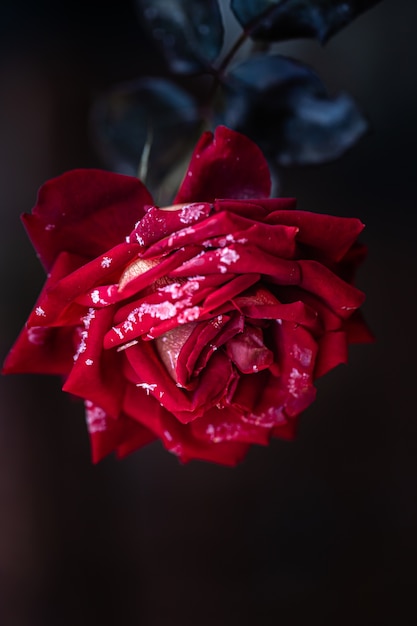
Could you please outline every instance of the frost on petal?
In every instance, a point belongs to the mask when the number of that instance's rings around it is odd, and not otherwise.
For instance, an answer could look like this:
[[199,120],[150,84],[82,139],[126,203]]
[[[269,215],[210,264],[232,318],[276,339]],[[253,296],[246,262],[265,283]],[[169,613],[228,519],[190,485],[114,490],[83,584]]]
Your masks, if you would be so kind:
[[66,328],[25,327],[21,332],[13,347],[8,354],[2,369],[2,374],[19,373],[35,373],[67,375],[71,369],[72,364],[74,328],[70,327]]
[[95,404],[90,400],[85,400],[85,413],[87,428],[89,434],[91,451],[92,462],[97,463],[111,453],[115,451],[119,458],[125,456],[131,452],[149,443],[154,439],[154,435],[145,427],[122,413],[117,419],[113,419],[99,406]]

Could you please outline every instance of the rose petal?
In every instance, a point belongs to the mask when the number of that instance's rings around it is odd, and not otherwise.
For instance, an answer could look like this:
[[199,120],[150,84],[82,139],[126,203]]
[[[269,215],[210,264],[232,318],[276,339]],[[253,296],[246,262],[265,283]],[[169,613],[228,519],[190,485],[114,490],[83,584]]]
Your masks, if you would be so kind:
[[[185,249],[182,249],[168,256],[163,258],[156,264],[146,271],[141,271],[136,273],[132,271],[132,277],[119,285],[120,299],[125,299],[135,295],[143,289],[149,286],[160,279],[165,277],[170,274],[172,270],[201,252],[201,248],[197,246],[189,246]],[[141,258],[134,262],[143,263]]]
[[209,294],[204,301],[203,308],[208,311],[212,311],[226,302],[231,300],[258,282],[260,278],[260,274],[244,274],[237,277],[225,284],[215,291],[210,293]]
[[84,319],[84,327],[81,331],[79,345],[74,357],[73,367],[64,385],[63,390],[83,398],[87,398],[100,407],[109,415],[115,418],[120,414],[123,396],[126,384],[121,369],[121,355],[115,351],[103,351],[102,346],[104,336],[112,320],[113,311],[111,307],[97,310],[91,309]]
[[[44,292],[44,297],[39,302],[44,312],[41,318],[36,315],[36,311],[29,316],[28,325],[60,325],[68,322],[67,316],[68,310],[77,298],[94,286],[107,281],[110,272],[106,262],[103,266],[103,257],[100,256],[72,272],[58,281]],[[138,246],[123,243],[110,250],[105,258],[111,259],[112,272],[122,268],[137,252]],[[90,305],[94,306],[94,297],[92,297]],[[80,306],[76,305],[77,311]]]
[[56,328],[34,327],[29,329],[24,327],[5,360],[1,373],[5,374],[28,373],[53,374],[64,375],[68,374],[73,364],[72,358],[74,342],[73,337],[75,328]]
[[122,434],[121,441],[118,445],[116,451],[116,455],[118,459],[122,459],[141,448],[156,440],[158,438],[150,430],[137,423],[134,420],[130,419],[126,423]]
[[243,374],[251,374],[269,368],[274,359],[273,353],[265,347],[262,329],[253,327],[247,325],[241,334],[230,339],[227,343],[227,354]]
[[275,427],[272,430],[272,437],[290,441],[295,438],[298,423],[298,419],[287,419],[289,420],[285,423]]
[[[279,361],[280,373],[278,378],[265,371],[255,375],[257,377],[264,376],[262,383],[262,393],[257,396],[251,412],[245,414],[244,421],[266,427],[275,427],[285,425],[289,419],[297,415],[308,407],[315,398],[316,391],[313,385],[313,373],[317,350],[317,345],[308,331],[297,325],[283,321],[272,326],[271,330],[274,337],[275,349],[274,358]],[[237,401],[234,397],[233,402]]]
[[189,389],[189,379],[185,367],[179,367],[179,356],[196,327],[199,330],[198,337],[202,331],[197,323],[191,322],[191,323],[176,327],[166,333],[155,339],[155,346],[160,357],[167,370],[175,382],[179,384],[181,387]]
[[362,315],[361,311],[355,311],[351,317],[345,321],[344,325],[344,329],[347,335],[349,343],[371,343],[375,341],[375,337],[371,331],[368,327]]
[[297,240],[301,242],[317,249],[320,255],[325,255],[336,261],[341,260],[363,230],[364,226],[357,218],[345,218],[322,214],[303,211],[285,211],[279,210],[271,213],[265,221],[270,224],[276,224],[294,226],[299,229]]
[[222,314],[211,320],[213,326],[218,332],[209,343],[201,352],[196,360],[193,359],[198,355],[191,353],[187,363],[187,369],[191,372],[193,367],[195,375],[199,375],[206,366],[211,355],[224,345],[230,338],[243,331],[244,325],[244,317],[235,311],[229,316]]
[[142,246],[147,247],[161,240],[178,231],[182,231],[193,230],[196,224],[206,219],[212,210],[212,204],[203,202],[183,205],[176,210],[171,210],[161,209],[157,207],[151,207],[141,220],[137,224],[135,228],[129,236],[130,241],[135,242]]
[[232,233],[250,228],[254,224],[253,220],[239,216],[227,211],[223,211],[212,215],[202,222],[192,227],[185,228],[175,232],[170,236],[160,240],[150,247],[147,251],[142,254],[142,258],[149,258],[163,254],[169,251],[180,247],[199,244],[207,248],[211,246],[211,238],[221,236],[225,236],[225,242],[227,242],[229,237],[233,243],[235,241]]
[[[291,302],[285,305],[290,312],[292,307],[299,302],[303,302],[307,311],[311,311],[316,317],[318,326],[321,331],[333,331],[341,329],[345,321],[315,295],[297,287],[280,287],[280,298],[286,302]],[[283,314],[276,317],[289,321],[298,321],[312,330],[315,330],[315,326],[298,320],[295,315],[293,319],[290,314],[288,317]]]
[[30,238],[46,269],[50,269],[58,254],[64,251],[84,256],[90,259],[97,257],[124,240],[131,230],[135,222],[143,216],[145,207],[152,204],[152,198],[144,186],[138,179],[104,171],[91,169],[92,170],[73,170],[49,181],[39,189],[38,200],[31,214],[25,214],[22,218]]
[[304,289],[312,293],[320,298],[338,315],[342,318],[347,318],[358,308],[363,304],[365,297],[361,291],[350,285],[341,279],[320,263],[310,260],[300,260],[298,263],[301,269],[301,277],[300,286]]
[[365,260],[368,251],[367,246],[356,242],[346,253],[344,257],[340,261],[335,269],[335,271],[342,279],[351,284],[355,281],[354,280],[358,266]]
[[154,341],[161,358],[174,380],[184,388],[195,388],[196,377],[206,365],[212,354],[230,338],[243,330],[244,322],[243,317],[238,314],[233,314],[232,316],[220,315],[205,322],[187,324],[173,329]]
[[92,402],[88,400],[85,403],[87,428],[89,433],[92,461],[93,463],[97,463],[113,451],[117,451],[117,455],[119,458],[151,442],[156,437],[147,429],[122,413],[117,419],[110,418],[104,410],[97,406]]
[[[260,397],[262,396],[264,387],[269,379],[270,373],[265,370],[258,373],[252,373],[249,375],[240,375],[236,388],[233,395],[229,401],[232,407],[243,415],[245,419],[248,414],[252,413]],[[277,382],[275,378],[275,385]]]
[[[257,319],[278,319],[295,322],[312,330],[319,330],[320,326],[317,312],[300,300],[289,304],[283,304],[277,301],[267,290],[261,289],[257,289],[255,293],[241,296],[234,298],[234,303],[238,309],[248,318]],[[265,304],[265,300],[268,302],[274,302]]]
[[276,210],[291,210],[296,207],[296,198],[263,198],[259,196],[250,201],[229,198],[225,199],[217,199],[214,203],[214,211],[221,211],[226,210],[240,216],[261,221],[264,221],[268,214]]
[[272,326],[276,349],[276,355],[278,356],[281,373],[279,386],[275,384],[271,376],[265,388],[261,400],[256,407],[255,412],[261,414],[268,411],[270,407],[281,407],[287,417],[297,415],[307,408],[314,400],[316,393],[313,383],[313,375],[317,352],[317,343],[306,329],[290,322],[283,321]]
[[203,201],[210,202],[217,198],[234,198],[239,199],[260,198],[269,196],[271,185],[268,165],[261,151],[253,142],[243,135],[222,126],[218,126],[214,134],[207,132],[203,134],[194,152],[188,169],[175,200],[176,203],[184,202]]
[[330,332],[323,335],[318,342],[318,351],[314,373],[315,378],[318,378],[337,366],[342,363],[347,363],[348,357],[348,343],[346,333],[342,331],[337,332]]
[[46,314],[42,304],[49,289],[53,287],[58,281],[83,263],[83,258],[65,253],[60,253],[41,292],[31,315],[34,322],[31,328],[25,325],[6,359],[2,370],[3,374],[14,373],[22,373],[67,374],[72,366],[72,358],[74,350],[74,327],[58,329],[54,328],[48,328],[43,325]]
[[296,239],[299,228],[279,225],[267,225],[259,223],[252,226],[244,232],[240,232],[236,233],[235,237],[238,243],[247,243],[241,241],[242,237],[246,238],[248,242],[257,247],[261,250],[277,257],[287,259],[291,259],[295,258],[296,252]]
[[[158,327],[167,321],[177,326],[192,320],[200,316],[188,313],[200,310],[195,306],[204,296],[204,291],[200,294],[200,280],[190,280],[183,283],[171,283],[158,289],[154,293],[147,295],[120,308],[114,318],[115,323],[107,333],[104,339],[104,348],[109,349],[127,343],[144,335],[153,338],[157,337],[153,333],[158,331]],[[188,319],[188,315],[193,319]]]
[[221,442],[237,442],[251,444],[268,445],[270,437],[270,429],[252,425],[242,420],[240,416],[230,408],[224,408],[222,409],[214,408],[209,411],[201,418],[191,423],[190,427],[195,437],[202,440],[216,445]]
[[248,444],[232,442],[219,443],[205,442],[194,435],[190,424],[181,424],[167,411],[163,409],[152,411],[141,411],[143,397],[138,389],[129,387],[125,399],[125,410],[127,414],[135,415],[145,427],[152,431],[156,436],[160,438],[165,448],[179,457],[182,462],[187,462],[193,459],[203,460],[230,466],[234,466],[243,459],[249,448]]
[[169,415],[164,415],[162,419],[162,441],[165,447],[178,456],[184,463],[194,459],[207,461],[229,466],[234,466],[243,460],[249,449],[249,444],[232,441],[213,443],[206,443],[194,435],[192,429],[192,424],[184,425],[180,424]]
[[227,271],[240,274],[260,273],[269,276],[276,284],[299,284],[300,278],[300,270],[297,262],[275,257],[250,244],[242,245],[236,243],[224,248],[201,253],[171,272],[171,276],[186,276],[197,274],[226,273]]
[[168,410],[182,423],[187,423],[199,417],[212,406],[216,405],[226,393],[233,380],[234,374],[229,359],[223,354],[215,353],[199,378],[199,383],[196,388],[188,392],[179,388],[172,379],[160,361],[152,346],[143,342],[126,351],[127,358],[137,377],[138,382],[146,384],[151,383],[150,391],[162,404]]

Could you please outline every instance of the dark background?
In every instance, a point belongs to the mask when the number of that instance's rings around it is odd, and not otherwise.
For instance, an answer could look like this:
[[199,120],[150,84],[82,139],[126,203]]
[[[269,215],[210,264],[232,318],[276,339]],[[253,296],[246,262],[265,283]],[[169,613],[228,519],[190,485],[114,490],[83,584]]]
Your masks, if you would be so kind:
[[[302,416],[298,439],[291,444],[275,440],[269,448],[253,448],[244,464],[233,470],[199,462],[183,466],[157,443],[118,463],[112,458],[92,467],[82,407],[60,391],[60,381],[50,377],[16,376],[1,379],[0,450],[0,623],[5,626],[135,625],[152,626],[299,626],[307,624],[350,626],[409,625],[417,623],[415,592],[417,560],[417,388],[415,202],[417,8],[415,0],[385,0],[334,38],[324,49],[313,43],[285,45],[281,50],[304,58],[316,67],[331,91],[346,90],[355,96],[372,122],[373,132],[341,160],[325,166],[292,170],[283,175],[283,194],[299,197],[299,208],[359,217],[368,225],[362,239],[369,245],[369,257],[358,279],[367,296],[365,314],[378,339],[374,345],[353,347],[349,365],[337,369],[318,382],[318,401]],[[161,72],[161,65],[128,3],[0,1],[0,269],[1,273],[0,348],[3,359],[23,324],[43,282],[43,273],[18,218],[33,206],[39,185],[70,168],[102,165],[89,140],[88,115],[94,97],[113,84],[146,73]]]

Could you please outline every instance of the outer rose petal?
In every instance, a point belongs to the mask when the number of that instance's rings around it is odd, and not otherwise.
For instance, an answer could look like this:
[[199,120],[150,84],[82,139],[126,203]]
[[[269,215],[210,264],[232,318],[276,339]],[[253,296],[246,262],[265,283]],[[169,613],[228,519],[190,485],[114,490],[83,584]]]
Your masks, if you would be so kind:
[[12,348],[7,357],[2,370],[3,374],[14,373],[29,373],[58,374],[65,375],[70,371],[73,364],[74,342],[74,325],[60,328],[48,328],[44,326],[43,321],[46,315],[42,303],[47,292],[64,276],[71,273],[84,263],[82,258],[65,252],[60,254],[43,288],[31,315],[35,321],[31,328],[26,324]]
[[297,238],[300,242],[312,247],[316,248],[320,256],[324,255],[336,261],[341,260],[356,240],[365,226],[357,218],[347,218],[296,210],[292,211],[274,210],[265,221],[270,224],[275,224],[292,226],[296,226],[299,230]]
[[[131,261],[138,248],[137,244],[129,244],[123,243],[110,250],[107,256],[101,256],[83,265],[59,280],[50,288],[46,289],[39,301],[45,314],[38,319],[35,312],[29,317],[28,325],[38,325],[46,326],[65,325],[67,310],[72,308],[76,299],[97,284],[106,283],[113,270],[121,268]],[[94,296],[90,300],[89,305],[93,306],[95,302]],[[110,267],[106,266],[110,262]]]
[[73,170],[49,181],[39,190],[37,203],[31,214],[24,214],[22,218],[30,238],[46,269],[50,269],[59,252],[66,251],[81,255],[91,259],[104,253],[125,239],[139,219],[144,215],[144,209],[153,204],[152,198],[143,184],[135,178],[98,170]]
[[1,373],[5,374],[18,373],[32,373],[66,375],[70,371],[73,364],[73,340],[74,328],[55,328],[33,327],[29,329],[24,327],[6,359]]
[[270,428],[261,427],[244,421],[239,415],[228,408],[213,408],[205,414],[203,418],[191,423],[190,427],[195,437],[203,441],[210,442],[215,445],[221,442],[234,442],[263,445],[268,445],[270,438]]
[[342,280],[323,265],[316,261],[308,260],[300,260],[299,264],[302,274],[301,287],[317,296],[321,299],[339,316],[343,318],[347,318],[351,316],[353,311],[359,308],[364,303],[365,295],[360,290]]
[[318,354],[314,373],[315,379],[323,375],[341,363],[347,363],[348,355],[348,344],[346,334],[344,331],[328,332],[318,341]]
[[261,198],[269,196],[271,187],[270,175],[268,165],[260,149],[248,138],[223,126],[219,126],[214,134],[207,132],[203,134],[194,152],[188,169],[175,200],[176,203],[198,201],[210,202],[217,198],[233,198],[238,199]]
[[74,363],[70,373],[64,385],[63,390],[80,397],[90,399],[97,405],[101,407],[112,417],[117,418],[121,409],[126,382],[121,372],[121,355],[115,351],[102,351],[103,337],[111,321],[113,312],[111,307],[97,310],[90,309],[88,314],[83,318],[84,329],[81,333],[77,352],[74,357]]
[[368,327],[362,315],[361,311],[357,310],[353,314],[345,323],[345,329],[347,333],[349,343],[371,343],[375,341],[375,337],[372,332]]
[[117,420],[109,417],[103,409],[87,399],[85,403],[87,427],[90,439],[91,454],[93,463],[97,463],[109,454],[116,450],[119,458],[125,456],[129,453],[149,443],[155,439],[155,436],[146,428],[122,413]]
[[196,459],[203,460],[225,465],[234,466],[244,458],[249,448],[249,444],[232,441],[221,442],[214,445],[210,442],[206,442],[195,436],[191,424],[181,424],[171,414],[156,403],[156,408],[151,412],[147,406],[149,398],[144,400],[144,391],[129,385],[125,398],[124,409],[126,413],[131,416],[160,438],[165,448],[177,455],[183,463]]

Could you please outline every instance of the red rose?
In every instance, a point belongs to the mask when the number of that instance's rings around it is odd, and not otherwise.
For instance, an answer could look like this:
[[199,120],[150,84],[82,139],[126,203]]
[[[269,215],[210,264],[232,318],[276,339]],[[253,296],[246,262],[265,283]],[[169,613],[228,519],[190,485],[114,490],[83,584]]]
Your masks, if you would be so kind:
[[205,132],[198,144],[173,207],[157,208],[145,187],[137,179],[97,170],[71,171],[43,185],[32,214],[23,217],[27,231],[47,271],[48,280],[25,327],[5,362],[4,372],[56,373],[65,376],[64,390],[84,399],[94,462],[115,450],[120,457],[157,438],[183,461],[195,458],[231,465],[241,460],[252,443],[267,444],[271,436],[292,438],[298,415],[315,399],[314,379],[346,360],[348,342],[368,340],[369,334],[357,311],[365,296],[352,285],[353,272],[363,256],[363,248],[355,242],[363,227],[358,219],[334,217],[295,210],[293,199],[268,199],[271,182],[266,162],[256,145],[240,134],[220,126],[214,135]]

